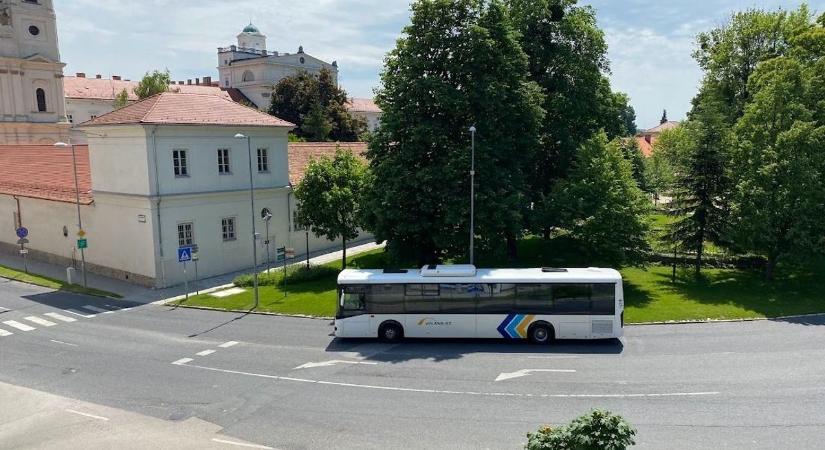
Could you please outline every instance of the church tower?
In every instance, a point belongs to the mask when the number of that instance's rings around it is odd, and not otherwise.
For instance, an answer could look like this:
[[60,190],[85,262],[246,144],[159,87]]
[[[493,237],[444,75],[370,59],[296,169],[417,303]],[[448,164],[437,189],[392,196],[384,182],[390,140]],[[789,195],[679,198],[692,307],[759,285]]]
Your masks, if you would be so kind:
[[63,83],[63,65],[60,61],[55,13],[53,7],[53,0],[0,0],[0,144],[6,145],[19,144],[50,144],[60,140],[68,140],[70,124],[66,122]]
[[237,37],[238,41],[238,47],[242,49],[249,49],[261,51],[266,51],[266,36],[261,33],[257,27],[250,22]]

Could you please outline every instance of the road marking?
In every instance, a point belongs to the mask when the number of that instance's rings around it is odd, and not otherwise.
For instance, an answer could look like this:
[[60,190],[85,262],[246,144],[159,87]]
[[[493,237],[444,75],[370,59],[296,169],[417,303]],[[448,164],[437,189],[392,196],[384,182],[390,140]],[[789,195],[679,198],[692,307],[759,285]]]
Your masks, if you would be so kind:
[[81,307],[83,309],[92,311],[97,313],[108,314],[114,313],[115,311],[105,309],[90,305],[85,305]]
[[10,320],[12,321],[7,321],[3,322],[4,324],[22,331],[30,331],[35,330],[35,328],[25,324],[16,321]]
[[218,346],[221,348],[228,348],[236,345],[240,343],[236,341],[228,341]]
[[523,369],[518,371],[510,373],[501,373],[495,380],[496,382],[501,381],[528,376],[532,373],[537,372],[560,373],[576,373],[576,370],[550,369]]
[[196,365],[186,364],[185,367],[230,374],[275,380],[344,387],[402,392],[455,395],[463,395],[499,397],[534,398],[648,398],[671,397],[686,397],[720,395],[720,392],[694,392],[618,394],[539,394],[523,393],[459,391],[381,386],[325,381],[287,377],[230,370]]
[[216,352],[216,350],[210,349],[208,350],[206,350],[196,353],[197,356],[207,356]]
[[73,344],[57,340],[49,340],[52,342],[60,344],[69,346],[78,347],[78,345],[77,344]]
[[85,318],[92,318],[96,317],[95,313],[90,315],[84,314],[74,309],[68,309],[63,311],[65,311],[65,312],[79,316]]
[[26,320],[39,325],[47,327],[55,326],[57,324],[56,323],[40,318],[36,316],[29,316],[24,318]]
[[183,358],[171,363],[174,365],[184,365],[194,360],[191,358]]
[[4,329],[0,329],[0,337],[4,337],[8,336],[13,335],[13,333],[5,330]]
[[215,438],[213,438],[212,441],[219,443],[234,445],[242,447],[261,449],[274,450],[272,447],[254,444],[250,444],[237,442],[226,440]]
[[74,322],[77,320],[75,319],[58,313],[52,312],[51,312],[43,314],[54,319],[65,322]]
[[338,360],[330,360],[330,361],[314,363],[310,362],[304,364],[296,367],[292,370],[308,369],[309,368],[326,367],[333,366],[337,364],[365,365],[377,365],[377,362],[352,361]]
[[66,409],[65,411],[71,413],[91,418],[104,421],[109,421],[109,419],[105,417],[99,416],[78,411],[70,409]]

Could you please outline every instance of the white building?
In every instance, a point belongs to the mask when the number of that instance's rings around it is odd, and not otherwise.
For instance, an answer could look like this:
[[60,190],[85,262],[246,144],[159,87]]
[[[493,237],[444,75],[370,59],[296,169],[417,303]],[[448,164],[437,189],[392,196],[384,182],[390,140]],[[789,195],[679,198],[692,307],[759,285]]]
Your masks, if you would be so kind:
[[[79,126],[87,134],[89,145],[78,148],[82,216],[88,244],[86,256],[88,270],[149,286],[162,287],[181,283],[184,279],[183,266],[177,262],[177,248],[196,244],[199,248],[198,272],[201,278],[250,268],[252,258],[252,216],[262,238],[258,242],[259,263],[266,262],[265,240],[271,240],[271,256],[277,247],[293,247],[302,254],[307,236],[293,224],[294,204],[288,159],[288,133],[293,125],[217,95],[165,93],[101,116]],[[0,180],[0,231],[0,250],[17,251],[13,230],[20,225],[29,228],[30,256],[61,264],[78,266],[77,233],[70,151],[49,146],[0,146],[0,170],[15,168],[13,176]],[[336,248],[341,244],[311,237],[309,252]],[[255,188],[255,211],[249,204],[250,165]],[[247,140],[234,137],[238,132],[248,136],[253,159],[248,158]],[[306,166],[298,163],[292,181],[297,181]],[[261,215],[265,208],[273,215],[268,227]]]
[[338,68],[337,62],[328,63],[305,53],[301,46],[295,54],[275,52],[266,49],[266,37],[251,22],[237,37],[237,44],[218,49],[218,66],[220,86],[226,88],[237,88],[260,109],[265,110],[269,108],[272,90],[280,80],[304,72],[317,76],[323,68],[328,68],[337,84]]
[[62,81],[64,63],[60,62],[55,15],[51,0],[0,0],[0,144],[41,143],[49,144],[68,137],[69,126],[66,120]]

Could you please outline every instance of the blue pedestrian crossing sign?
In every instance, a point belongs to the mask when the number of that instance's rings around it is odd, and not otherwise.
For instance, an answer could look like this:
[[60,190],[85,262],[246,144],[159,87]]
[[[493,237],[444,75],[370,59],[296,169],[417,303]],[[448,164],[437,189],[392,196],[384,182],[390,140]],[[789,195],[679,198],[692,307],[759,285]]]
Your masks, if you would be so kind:
[[181,247],[179,248],[178,249],[178,262],[183,263],[192,261],[192,248],[190,247]]

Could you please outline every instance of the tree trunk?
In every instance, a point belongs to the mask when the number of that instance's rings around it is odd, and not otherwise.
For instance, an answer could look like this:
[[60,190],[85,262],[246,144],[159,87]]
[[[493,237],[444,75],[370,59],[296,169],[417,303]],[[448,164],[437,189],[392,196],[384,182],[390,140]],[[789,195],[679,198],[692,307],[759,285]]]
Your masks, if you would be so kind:
[[341,240],[343,241],[342,246],[343,251],[342,266],[342,270],[345,270],[347,266],[347,258],[346,254],[347,250],[347,241],[345,237]]
[[777,263],[777,256],[774,254],[769,254],[767,264],[765,270],[765,277],[767,281],[773,281],[775,274],[775,270]]
[[544,228],[543,231],[543,239],[545,240],[549,240],[550,238],[550,229],[548,228]]
[[507,252],[507,256],[510,261],[514,261],[518,259],[518,254],[517,239],[512,233],[508,233],[506,238]]
[[695,262],[695,276],[698,280],[701,276],[701,269],[703,253],[703,243],[700,243],[697,248],[697,256]]

